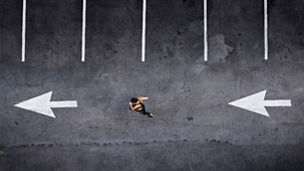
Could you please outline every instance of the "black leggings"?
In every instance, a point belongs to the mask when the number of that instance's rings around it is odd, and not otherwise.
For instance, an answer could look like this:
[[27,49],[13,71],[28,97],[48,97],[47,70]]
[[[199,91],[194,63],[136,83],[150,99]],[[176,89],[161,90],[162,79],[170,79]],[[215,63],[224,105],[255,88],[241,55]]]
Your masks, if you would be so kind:
[[150,117],[152,117],[150,115],[151,113],[146,111],[145,107],[146,106],[142,105],[142,110],[138,110],[137,112],[142,113],[140,114],[146,115]]

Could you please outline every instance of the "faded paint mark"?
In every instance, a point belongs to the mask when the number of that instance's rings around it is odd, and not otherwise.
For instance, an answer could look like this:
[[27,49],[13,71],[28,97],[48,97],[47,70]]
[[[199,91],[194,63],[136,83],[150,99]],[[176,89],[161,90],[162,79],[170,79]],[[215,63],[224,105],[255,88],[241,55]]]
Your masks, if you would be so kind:
[[209,63],[226,62],[229,55],[234,49],[233,47],[226,44],[225,43],[225,38],[223,34],[219,34],[211,38],[210,39],[210,52],[209,56],[212,56],[209,61]]

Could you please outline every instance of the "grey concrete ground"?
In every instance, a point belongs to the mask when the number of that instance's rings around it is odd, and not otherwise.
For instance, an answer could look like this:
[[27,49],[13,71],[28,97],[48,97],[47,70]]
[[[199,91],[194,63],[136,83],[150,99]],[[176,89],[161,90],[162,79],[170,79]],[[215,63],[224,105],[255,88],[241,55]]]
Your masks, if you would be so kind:
[[[21,64],[21,24],[22,0],[2,0],[0,8],[0,104],[0,170],[154,170],[292,170],[303,170],[304,166],[304,45],[303,36],[304,0],[269,0],[269,61],[264,62],[263,35],[263,1],[237,0],[208,0],[210,60],[206,64],[203,60],[203,49],[202,0],[148,0],[147,47],[147,59],[145,63],[140,62],[141,20],[141,0],[88,0],[87,47],[87,59],[85,63],[80,62],[81,28],[82,0],[28,0],[26,62]],[[79,107],[74,109],[53,109],[58,118],[54,119],[16,108],[14,104],[49,91],[53,91],[53,100],[77,100]],[[231,101],[267,89],[267,99],[291,99],[293,106],[289,108],[267,108],[270,114],[269,118],[227,105]],[[148,110],[158,114],[157,118],[151,119],[129,111],[128,102],[132,96],[147,96],[151,99],[146,103]]]

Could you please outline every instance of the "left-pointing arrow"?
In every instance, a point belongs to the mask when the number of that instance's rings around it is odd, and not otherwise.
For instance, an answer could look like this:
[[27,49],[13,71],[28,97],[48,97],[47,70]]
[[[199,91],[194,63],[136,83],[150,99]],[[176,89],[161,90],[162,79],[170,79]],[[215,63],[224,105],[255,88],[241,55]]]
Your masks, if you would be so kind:
[[268,91],[264,90],[255,94],[245,97],[235,101],[229,103],[229,105],[230,105],[247,110],[253,112],[269,117],[269,115],[265,107],[291,107],[291,100],[265,100],[266,92]]
[[52,91],[41,95],[22,102],[15,105],[15,107],[35,112],[49,117],[56,118],[52,110],[52,108],[74,108],[78,107],[77,105],[77,101],[51,101]]

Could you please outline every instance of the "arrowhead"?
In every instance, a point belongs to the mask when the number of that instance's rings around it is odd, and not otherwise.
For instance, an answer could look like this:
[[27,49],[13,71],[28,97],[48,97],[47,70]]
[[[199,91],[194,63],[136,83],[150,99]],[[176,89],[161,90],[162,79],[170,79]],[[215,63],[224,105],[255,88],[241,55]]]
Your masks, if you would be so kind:
[[56,117],[53,112],[50,105],[51,103],[50,104],[52,93],[52,91],[44,94],[30,99],[17,104],[14,106],[16,107],[27,110],[35,112],[49,117],[56,118]]
[[248,96],[232,102],[228,104],[230,105],[247,110],[253,112],[269,117],[269,115],[265,107],[265,102],[264,104],[265,96],[267,91],[266,90],[259,92],[255,94]]

